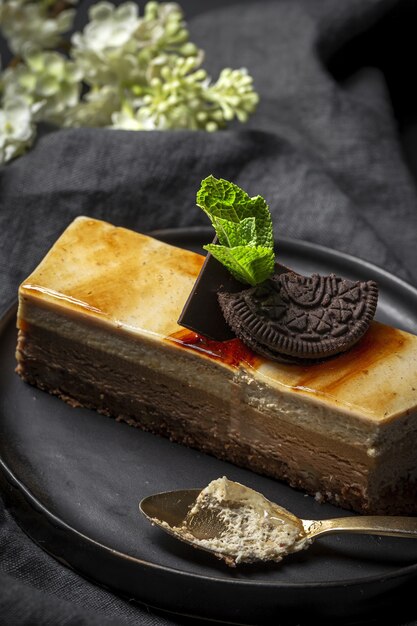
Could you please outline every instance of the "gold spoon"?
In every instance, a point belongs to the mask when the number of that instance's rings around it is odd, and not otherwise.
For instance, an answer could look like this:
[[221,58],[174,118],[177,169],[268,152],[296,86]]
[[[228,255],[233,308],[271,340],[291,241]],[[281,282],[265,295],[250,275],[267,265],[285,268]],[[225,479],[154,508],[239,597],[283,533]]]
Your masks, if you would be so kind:
[[[269,501],[257,492],[242,485],[223,478],[212,482],[207,489],[190,489],[166,492],[148,496],[139,503],[140,510],[153,524],[182,541],[212,553],[233,566],[239,562],[251,562],[272,560],[279,561],[287,554],[309,547],[314,539],[326,534],[346,532],[412,538],[417,538],[417,517],[389,516],[356,516],[322,520],[310,520],[300,519],[287,510]],[[206,491],[216,483],[227,490],[227,500],[222,502],[206,495]],[[262,532],[258,535],[254,525],[250,526],[251,537],[244,535],[249,532],[247,512],[250,508],[257,526],[263,526]],[[276,536],[274,532],[278,529],[280,541],[274,543]],[[246,517],[241,525],[242,514]],[[230,524],[230,510],[233,518]],[[226,517],[223,513],[227,509]]]

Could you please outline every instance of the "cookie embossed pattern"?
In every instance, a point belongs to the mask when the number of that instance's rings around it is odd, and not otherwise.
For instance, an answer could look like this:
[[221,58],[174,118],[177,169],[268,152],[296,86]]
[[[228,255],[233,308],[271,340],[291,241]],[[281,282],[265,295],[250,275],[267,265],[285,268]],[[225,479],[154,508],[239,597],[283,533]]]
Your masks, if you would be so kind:
[[352,281],[338,277],[333,274],[325,277],[314,273],[311,277],[301,276],[290,271],[274,276],[258,286],[238,293],[219,292],[219,302],[226,320],[235,333],[239,337],[256,352],[268,358],[284,362],[300,362],[304,359],[326,358],[347,350],[364,334],[374,316],[378,297],[378,288],[374,281]]

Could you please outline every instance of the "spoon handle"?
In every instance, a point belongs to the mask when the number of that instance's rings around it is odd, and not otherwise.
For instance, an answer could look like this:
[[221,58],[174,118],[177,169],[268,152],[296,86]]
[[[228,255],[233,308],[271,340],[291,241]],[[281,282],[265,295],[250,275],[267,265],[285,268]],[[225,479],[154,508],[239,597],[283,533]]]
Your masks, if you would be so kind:
[[323,520],[303,520],[303,526],[306,533],[310,538],[315,538],[320,535],[326,534],[343,532],[382,535],[412,538],[417,538],[417,517],[389,516],[354,516]]

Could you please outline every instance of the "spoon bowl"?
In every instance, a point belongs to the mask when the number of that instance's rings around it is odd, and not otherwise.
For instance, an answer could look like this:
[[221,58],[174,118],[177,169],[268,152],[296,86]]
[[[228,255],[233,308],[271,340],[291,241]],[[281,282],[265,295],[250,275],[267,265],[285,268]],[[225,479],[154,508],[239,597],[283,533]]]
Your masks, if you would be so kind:
[[[231,566],[244,559],[240,558],[233,540],[233,533],[241,535],[241,539],[245,541],[244,527],[228,527],[221,509],[203,506],[196,507],[196,500],[206,491],[201,489],[186,489],[155,494],[143,499],[139,505],[140,511],[149,521],[177,539],[222,558]],[[268,552],[269,557],[250,557],[250,561],[280,560],[287,554],[308,548],[315,539],[326,534],[341,533],[356,533],[411,538],[417,538],[417,517],[389,516],[355,516],[318,520],[300,519],[291,512],[268,500],[256,492],[238,483],[227,481],[229,485],[237,485],[243,498],[247,498],[259,497],[256,504],[260,525],[267,518],[273,525],[282,524],[297,530],[291,543],[284,548],[278,544],[274,553]],[[227,537],[220,552],[218,541],[223,536]],[[237,507],[237,500],[232,506]]]

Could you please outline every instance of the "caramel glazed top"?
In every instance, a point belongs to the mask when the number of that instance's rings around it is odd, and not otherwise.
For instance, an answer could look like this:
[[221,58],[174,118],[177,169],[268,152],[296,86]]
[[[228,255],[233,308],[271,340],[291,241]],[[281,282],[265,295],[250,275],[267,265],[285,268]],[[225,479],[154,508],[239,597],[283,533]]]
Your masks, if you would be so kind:
[[224,342],[212,341],[182,328],[176,322],[201,268],[204,256],[163,243],[150,237],[91,218],[78,217],[64,232],[40,264],[20,287],[20,297],[59,309],[63,308],[128,334],[133,338],[145,335],[157,341],[168,339],[181,349],[198,351],[203,358],[215,359],[226,368],[246,368],[259,380],[275,387],[291,390],[340,407],[378,423],[383,423],[410,412],[417,407],[417,336],[373,321],[364,337],[350,350],[326,361],[311,365],[287,365],[273,362],[255,354],[237,339]]

